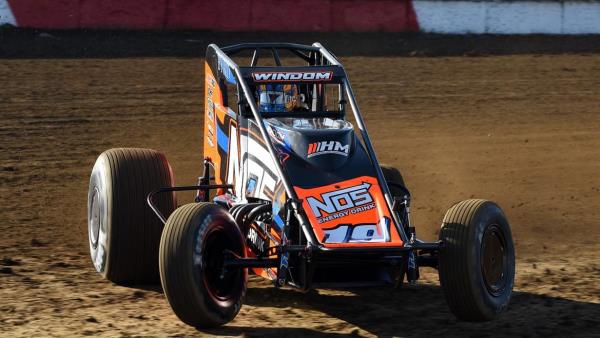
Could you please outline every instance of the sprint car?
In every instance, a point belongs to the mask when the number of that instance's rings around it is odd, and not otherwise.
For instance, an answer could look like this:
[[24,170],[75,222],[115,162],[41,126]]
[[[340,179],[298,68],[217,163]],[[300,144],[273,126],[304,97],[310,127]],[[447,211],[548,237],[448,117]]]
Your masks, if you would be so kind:
[[[469,199],[453,205],[443,217],[438,241],[428,242],[417,239],[415,228],[410,219],[411,196],[398,169],[379,164],[344,67],[333,54],[320,44],[259,43],[234,45],[222,48],[212,44],[208,46],[205,61],[203,171],[196,185],[175,186],[171,168],[164,154],[150,149],[122,148],[107,150],[98,157],[91,174],[88,197],[88,228],[91,257],[95,269],[111,282],[128,285],[160,282],[169,304],[181,321],[198,328],[216,327],[232,321],[242,307],[248,274],[255,274],[272,281],[275,288],[290,287],[303,291],[321,287],[336,287],[416,284],[421,266],[438,268],[441,286],[450,309],[460,319],[470,321],[492,320],[507,308],[512,292],[515,270],[514,246],[508,221],[497,203],[480,199]],[[195,201],[177,206],[176,191],[196,190]]]

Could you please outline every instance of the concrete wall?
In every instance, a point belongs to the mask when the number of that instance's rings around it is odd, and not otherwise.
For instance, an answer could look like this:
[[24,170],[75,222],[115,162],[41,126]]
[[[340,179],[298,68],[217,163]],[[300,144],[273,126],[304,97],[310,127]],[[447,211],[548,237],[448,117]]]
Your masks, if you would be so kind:
[[537,0],[514,1],[506,0],[313,0],[231,0],[223,1],[189,0],[0,0],[0,24],[9,24],[24,27],[64,29],[75,28],[181,29],[201,29],[221,31],[377,31],[397,32],[416,31],[459,34],[600,34],[600,0],[583,1]]

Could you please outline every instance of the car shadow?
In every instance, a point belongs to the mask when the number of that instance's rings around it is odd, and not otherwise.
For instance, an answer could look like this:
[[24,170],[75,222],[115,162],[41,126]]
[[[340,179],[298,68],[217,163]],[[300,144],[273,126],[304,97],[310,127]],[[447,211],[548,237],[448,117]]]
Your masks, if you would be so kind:
[[[257,288],[249,288],[245,304],[260,307],[292,308],[300,310],[316,310],[380,337],[402,336],[406,337],[455,336],[467,337],[506,336],[532,337],[541,336],[600,336],[600,304],[565,299],[523,292],[514,292],[508,311],[494,321],[475,323],[458,321],[447,307],[442,290],[439,286],[424,285],[414,289],[395,290],[388,288],[350,289],[343,295],[333,295],[322,292],[301,293],[291,289]],[[204,332],[216,335],[275,336],[340,336],[306,328],[294,328],[304,326],[301,322],[292,323],[278,322],[276,327],[258,323],[256,327],[236,326],[234,321],[232,325]],[[318,326],[324,330],[329,329],[326,324]],[[298,321],[304,320],[300,314]],[[335,324],[333,319],[330,323]]]
[[258,327],[246,326],[228,325],[219,329],[199,330],[200,332],[217,336],[231,336],[254,337],[280,337],[284,338],[299,337],[347,337],[349,334],[324,332],[313,329],[293,327]]
[[[198,331],[218,336],[299,337],[297,336],[335,337],[348,335],[322,331],[327,330],[334,331],[340,321],[348,323],[356,328],[345,330],[358,335],[362,330],[379,337],[401,336],[406,337],[433,337],[437,336],[484,337],[511,336],[526,337],[549,336],[579,336],[583,337],[600,336],[600,304],[548,296],[525,292],[513,292],[509,309],[496,320],[488,322],[466,322],[457,320],[447,307],[442,289],[438,286],[426,284],[414,288],[394,289],[389,287],[352,288],[342,289],[343,293],[326,290],[315,290],[304,293],[289,288],[277,289],[256,278],[249,286],[244,304],[259,308],[269,308],[291,309],[298,314],[296,323],[291,315],[283,321],[275,319],[271,320],[262,313],[254,326],[239,325],[235,321],[221,328]],[[304,327],[304,319],[301,314],[303,310],[319,311],[332,318],[316,326],[321,330]],[[151,292],[162,293],[161,285],[137,285],[132,287]]]

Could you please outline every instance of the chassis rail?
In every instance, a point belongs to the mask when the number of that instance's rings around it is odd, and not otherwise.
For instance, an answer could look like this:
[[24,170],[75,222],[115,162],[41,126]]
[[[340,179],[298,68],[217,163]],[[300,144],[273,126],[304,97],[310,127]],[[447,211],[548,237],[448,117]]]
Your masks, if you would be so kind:
[[[422,266],[438,268],[438,252],[443,245],[442,241],[432,242],[424,242],[413,237],[401,247],[343,248],[327,248],[310,241],[306,245],[283,244],[276,248],[275,257],[240,257],[231,253],[224,252],[223,263],[223,269],[232,268],[236,269],[243,268],[278,268],[278,272],[283,266],[287,270],[287,258],[291,252],[307,258],[313,268],[317,266],[325,267],[330,266],[351,266],[357,264],[364,264],[380,266],[406,266],[407,278],[410,284],[414,284],[418,278],[417,267]],[[191,186],[181,186],[160,188],[149,193],[147,197],[147,203],[160,220],[165,224],[166,218],[154,203],[154,197],[158,194],[166,192],[201,190],[204,194],[203,201],[208,201],[208,192],[212,189],[234,189],[232,184],[200,184]],[[304,265],[301,284],[291,281],[291,284],[306,291],[312,283],[306,276],[308,268]],[[287,271],[283,277],[279,276],[279,272],[275,285],[282,286],[287,282]],[[206,170],[200,181],[202,183],[209,181],[210,177],[207,164],[205,163]],[[285,260],[286,266],[282,265]]]
[[201,190],[206,191],[212,189],[233,189],[233,185],[229,184],[205,184],[207,185],[184,186],[168,187],[160,188],[156,190],[149,193],[147,197],[147,203],[152,210],[162,222],[164,224],[166,223],[166,219],[159,209],[154,203],[154,196],[160,193],[176,191],[184,191]]

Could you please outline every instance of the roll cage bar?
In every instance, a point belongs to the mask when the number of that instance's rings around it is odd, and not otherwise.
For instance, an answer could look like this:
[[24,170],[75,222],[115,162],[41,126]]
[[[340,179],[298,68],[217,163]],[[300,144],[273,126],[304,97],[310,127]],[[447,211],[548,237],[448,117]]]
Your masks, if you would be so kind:
[[[404,244],[403,248],[395,248],[389,251],[408,250],[416,248],[419,243],[408,237],[404,227],[408,228],[411,224],[404,224],[398,214],[395,201],[384,178],[369,137],[351,86],[344,68],[335,56],[319,43],[315,42],[311,46],[287,43],[250,43],[228,46],[221,49],[215,44],[210,44],[207,49],[207,59],[216,57],[216,60],[207,60],[207,62],[216,61],[220,73],[222,72],[228,83],[237,84],[243,95],[244,102],[250,109],[260,131],[261,135],[266,142],[266,146],[275,165],[275,170],[281,179],[293,211],[308,242],[309,247],[323,251],[355,251],[355,248],[337,248],[333,249],[327,248],[320,244],[315,235],[306,216],[302,211],[301,202],[287,179],[271,142],[263,120],[267,116],[259,111],[251,90],[246,80],[245,72],[229,57],[245,50],[253,50],[253,56],[250,67],[257,64],[259,50],[270,50],[277,65],[281,65],[278,50],[285,49],[309,62],[310,66],[301,68],[306,69],[312,66],[324,66],[333,69],[347,96],[356,122],[371,162],[375,169],[378,181],[382,189],[386,201],[394,219],[396,227]],[[286,71],[291,68],[297,69],[298,67],[288,67],[278,66],[272,67],[280,71]],[[356,248],[361,250],[365,248]]]
[[260,51],[264,50],[271,52],[274,61],[277,66],[282,66],[279,50],[288,50],[311,65],[318,65],[316,55],[319,51],[319,47],[289,43],[244,43],[235,45],[228,46],[221,49],[224,53],[231,57],[240,52],[248,50],[253,50],[253,55],[251,61],[250,67],[256,67],[260,58]]
[[[242,52],[251,52],[252,56],[249,65],[238,65],[243,78],[252,86],[258,82],[251,76],[255,73],[274,73],[287,72],[291,73],[308,72],[330,73],[332,78],[322,83],[339,85],[338,100],[338,112],[324,111],[325,103],[323,99],[325,87],[313,87],[311,95],[313,99],[312,106],[313,111],[309,114],[300,112],[278,112],[277,117],[290,117],[294,118],[309,117],[320,117],[343,118],[346,105],[343,82],[346,75],[343,68],[328,61],[317,47],[290,43],[246,43],[224,47],[220,50],[230,57],[238,55]],[[280,52],[284,50],[290,52],[308,64],[303,66],[283,66]],[[275,66],[258,66],[262,52],[270,53]],[[241,113],[246,117],[253,116],[242,95],[239,104]],[[289,82],[308,84],[317,82],[298,80],[294,80]],[[270,113],[261,112],[264,118],[273,117]]]

